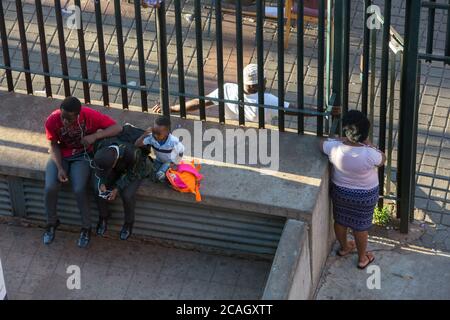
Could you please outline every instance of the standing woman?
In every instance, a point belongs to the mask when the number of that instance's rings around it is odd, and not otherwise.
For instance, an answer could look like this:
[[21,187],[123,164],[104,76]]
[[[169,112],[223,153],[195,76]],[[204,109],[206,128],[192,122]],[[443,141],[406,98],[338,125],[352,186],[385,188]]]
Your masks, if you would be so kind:
[[[333,204],[334,228],[336,236],[340,244],[340,250],[336,253],[340,256],[346,256],[357,248],[359,258],[357,267],[362,270],[376,259],[371,252],[367,252],[368,232],[372,225],[373,213],[379,198],[379,185],[377,167],[383,166],[386,160],[384,153],[372,146],[368,138],[370,126],[370,122],[364,114],[352,109],[343,116],[343,126],[344,138],[321,141],[320,148],[328,157],[332,165],[331,188],[331,196]],[[347,241],[347,228],[352,229],[355,241]]]

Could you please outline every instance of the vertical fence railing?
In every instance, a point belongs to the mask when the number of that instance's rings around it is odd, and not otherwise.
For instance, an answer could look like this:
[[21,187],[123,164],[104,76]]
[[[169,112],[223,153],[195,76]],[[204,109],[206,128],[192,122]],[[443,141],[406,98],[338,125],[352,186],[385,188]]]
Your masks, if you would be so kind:
[[8,39],[5,22],[4,11],[2,1],[0,1],[0,33],[2,45],[3,60],[5,67],[5,71],[7,83],[8,91],[11,92],[14,90],[14,85],[12,75],[11,67],[11,63],[9,51]]
[[244,86],[243,71],[244,67],[243,58],[243,43],[242,10],[242,0],[236,0],[235,3],[236,32],[236,62],[237,72],[238,94],[239,105],[238,110],[239,114],[238,117],[239,121],[239,125],[245,125],[245,116],[244,93]]
[[[79,50],[80,63],[81,67],[81,72],[83,80],[84,80],[82,84],[85,103],[91,103],[89,83],[87,81],[89,78],[87,64],[85,45],[84,35],[83,22],[81,11],[81,5],[80,0],[75,0],[75,4],[80,10],[79,22],[79,26],[77,26],[77,31]],[[117,49],[120,50],[120,45]]]
[[284,83],[284,20],[285,0],[277,0],[277,28],[278,36],[277,40],[278,52],[278,79],[277,77],[278,83],[278,128],[282,133],[285,129],[284,105],[285,96]]
[[160,99],[162,106],[162,113],[166,116],[170,116],[169,94],[168,73],[167,43],[166,34],[166,15],[165,2],[161,2],[156,9],[156,27],[158,47],[158,54],[160,81]]
[[[324,112],[324,101],[325,103],[324,94],[324,85],[325,63],[325,9],[325,0],[319,0],[318,5],[318,12],[319,16],[318,23],[318,65],[317,88],[317,112]],[[323,136],[323,116],[317,116],[317,130],[316,132],[318,136]],[[302,74],[303,76],[303,69]]]
[[98,50],[100,65],[101,81],[103,82],[102,87],[102,92],[103,102],[105,106],[109,106],[109,92],[107,82],[108,81],[106,65],[105,49],[104,40],[103,29],[102,16],[101,1],[95,1],[94,4],[97,35],[97,40]]
[[25,27],[24,19],[21,0],[16,0],[17,22],[18,22],[20,39],[22,52],[23,66],[25,70],[25,77],[27,92],[29,94],[33,93],[32,82],[30,70],[30,66],[28,49],[27,42]]
[[64,29],[61,4],[60,0],[54,0],[55,8],[55,14],[57,26],[57,30],[59,46],[61,65],[61,67],[63,78],[64,93],[66,97],[71,95],[71,91],[69,79],[69,75],[67,59],[65,42]]
[[[297,14],[299,18],[297,20],[297,105],[300,110],[304,110],[304,18],[303,20],[304,12],[304,5],[303,1],[299,1],[298,4]],[[298,126],[298,134],[304,134],[304,113],[299,113],[297,118]],[[318,74],[321,75],[321,71],[319,68],[323,68],[319,62],[318,66]],[[320,38],[320,30],[318,35]],[[318,88],[318,92],[320,92],[320,88]],[[319,100],[317,104],[320,104]]]
[[[391,11],[392,5],[391,0],[385,0],[383,29],[382,46],[381,74],[380,78],[381,84],[380,93],[379,130],[378,141],[379,147],[382,152],[385,152],[386,140],[386,121],[388,98],[388,84],[389,60],[390,62],[389,55],[390,51],[389,47],[390,39],[391,17]],[[378,205],[381,209],[383,206],[384,184],[384,166],[378,169],[379,179],[380,186],[379,184],[380,199]]]
[[[216,48],[217,70],[218,99],[223,100],[224,98],[224,76],[223,53],[223,41],[222,32],[223,34],[222,25],[222,12],[221,1],[217,1],[215,5],[216,32]],[[223,101],[219,101],[219,123],[225,123],[225,105]]]
[[[262,84],[265,80],[264,71],[264,23],[265,9],[263,1],[257,1],[257,5],[256,10],[257,10],[256,35],[257,54],[258,76],[258,83]],[[259,112],[258,117],[259,125],[258,123],[259,128],[265,128],[265,113],[263,108],[259,108]],[[264,105],[264,86],[259,84],[258,89],[258,105]]]
[[206,120],[206,114],[205,101],[204,97],[205,95],[204,80],[203,63],[204,65],[203,52],[202,29],[201,4],[200,0],[194,0],[195,25],[196,41],[197,70],[198,86],[198,94],[200,97],[200,104],[199,102],[200,110],[200,120]]
[[120,0],[114,0],[115,21],[116,25],[116,31],[117,45],[119,64],[120,82],[122,86],[121,91],[122,105],[123,109],[128,109],[128,91],[126,87],[127,82],[126,77],[125,57],[124,50],[123,30],[122,25],[121,8],[121,4]]
[[398,148],[398,158],[397,179],[399,187],[397,190],[397,209],[401,216],[400,231],[407,234],[410,216],[413,211],[414,190],[414,186],[416,167],[416,158],[413,135],[416,133],[417,120],[416,95],[416,83],[411,79],[416,79],[418,66],[418,47],[419,43],[418,34],[420,20],[421,0],[411,0],[406,2],[405,36],[404,57],[402,71],[402,79],[400,95],[400,112]]
[[[185,86],[184,67],[183,44],[182,20],[181,11],[181,5],[180,0],[174,0],[175,28],[176,36],[177,58],[178,80],[178,90],[181,94],[185,94]],[[183,119],[186,117],[186,100],[184,96],[180,95],[179,99],[180,111],[180,115]]]
[[362,71],[362,77],[361,100],[361,111],[367,115],[368,111],[369,73],[369,66],[370,44],[370,30],[366,24],[370,16],[367,9],[371,6],[372,0],[364,0],[364,26],[363,31],[364,29],[363,38],[363,51],[361,67]]
[[148,106],[146,84],[145,61],[144,51],[143,36],[143,32],[141,12],[141,5],[140,1],[134,1],[135,17],[135,27],[137,42],[138,63],[139,67],[139,77],[141,92],[141,107],[142,111],[148,111]]
[[52,92],[50,76],[48,75],[50,73],[48,57],[47,50],[47,46],[45,32],[45,25],[43,17],[42,5],[41,0],[36,0],[35,3],[36,11],[36,15],[38,26],[39,38],[42,64],[43,72],[48,74],[44,77],[46,96],[51,98]]

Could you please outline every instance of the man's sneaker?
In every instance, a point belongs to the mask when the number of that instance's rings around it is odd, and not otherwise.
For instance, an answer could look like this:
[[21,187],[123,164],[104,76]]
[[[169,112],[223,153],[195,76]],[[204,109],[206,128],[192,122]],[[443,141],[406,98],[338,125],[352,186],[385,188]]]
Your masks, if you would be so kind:
[[60,222],[58,219],[57,222],[53,225],[48,225],[43,235],[43,243],[46,245],[48,245],[52,243],[55,237],[55,233],[58,226],[59,226]]
[[96,230],[96,234],[103,237],[107,230],[107,219],[103,218],[100,218],[98,223],[97,226]]
[[91,230],[89,229],[84,228],[82,229],[81,230],[80,237],[78,241],[78,246],[81,248],[85,248],[88,246],[90,239]]
[[122,240],[126,240],[131,236],[132,232],[132,224],[125,223],[122,228],[120,232],[120,239]]

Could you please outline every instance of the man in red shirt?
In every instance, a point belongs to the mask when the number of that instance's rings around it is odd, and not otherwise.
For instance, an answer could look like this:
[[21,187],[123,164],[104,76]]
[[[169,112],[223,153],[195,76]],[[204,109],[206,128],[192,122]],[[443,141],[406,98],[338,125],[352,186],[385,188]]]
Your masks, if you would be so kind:
[[62,184],[70,181],[75,195],[82,219],[82,226],[78,247],[86,247],[89,243],[91,226],[89,204],[87,193],[87,189],[90,176],[90,160],[92,156],[93,143],[100,139],[114,136],[120,133],[122,129],[112,118],[88,107],[82,106],[80,101],[74,97],[67,97],[61,104],[59,109],[54,111],[46,120],[45,127],[47,138],[50,142],[50,158],[46,166],[45,181],[45,209],[47,217],[47,228],[43,236],[44,244],[49,244],[54,240],[56,228],[60,225],[56,210],[58,192]]

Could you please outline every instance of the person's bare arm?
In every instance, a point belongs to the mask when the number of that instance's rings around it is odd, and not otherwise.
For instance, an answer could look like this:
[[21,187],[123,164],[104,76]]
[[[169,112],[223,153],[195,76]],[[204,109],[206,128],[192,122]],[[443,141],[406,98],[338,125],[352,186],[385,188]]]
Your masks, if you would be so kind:
[[[200,108],[200,99],[193,99],[185,102],[186,110],[187,111],[194,111]],[[170,111],[174,113],[179,113],[181,109],[181,108],[179,104],[171,106],[170,107]],[[152,112],[156,113],[160,113],[163,111],[159,103],[152,108]],[[209,100],[205,100],[205,105],[206,107],[210,106],[214,104],[213,102]]]
[[152,127],[150,127],[145,130],[145,131],[135,142],[135,146],[138,147],[144,147],[144,139],[152,133]]
[[54,161],[58,171],[58,180],[61,182],[67,182],[68,180],[68,176],[62,165],[62,157],[60,148],[58,143],[53,141],[50,142],[50,147],[49,151],[51,159]]
[[[289,107],[284,109],[286,115],[296,116],[300,114],[298,111],[298,107],[294,104],[293,103],[289,103]],[[306,117],[316,117],[316,115],[308,114],[307,113],[303,113],[303,116]],[[308,108],[305,108],[301,110],[317,112],[317,110]]]
[[82,143],[86,145],[90,145],[94,143],[98,140],[106,138],[115,136],[122,132],[122,128],[119,124],[115,124],[102,130],[98,130],[98,131],[90,135],[83,137],[82,142]]

